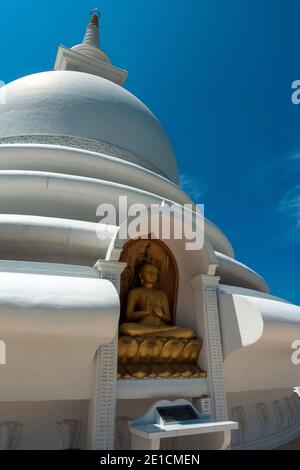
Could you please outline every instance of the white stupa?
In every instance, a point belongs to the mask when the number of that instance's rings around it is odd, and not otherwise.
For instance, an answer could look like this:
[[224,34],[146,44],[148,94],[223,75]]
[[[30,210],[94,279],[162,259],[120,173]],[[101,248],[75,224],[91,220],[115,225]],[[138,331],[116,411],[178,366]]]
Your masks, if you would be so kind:
[[[123,87],[128,73],[113,66],[109,58],[99,47],[99,13],[93,11],[83,43],[70,49],[60,46],[54,70],[24,77],[4,86],[5,102],[0,108],[0,350],[5,365],[0,365],[0,449],[58,449],[67,448],[96,449],[131,448],[128,421],[140,418],[159,400],[187,399],[197,405],[201,397],[208,396],[211,404],[211,419],[216,422],[238,421],[240,429],[232,434],[232,447],[245,449],[276,448],[300,436],[300,399],[293,389],[300,385],[300,367],[292,363],[292,343],[300,337],[300,308],[270,295],[265,280],[251,269],[235,260],[233,249],[227,238],[214,224],[205,219],[205,243],[201,250],[191,252],[184,250],[184,241],[172,240],[165,242],[179,267],[179,279],[176,322],[180,326],[192,328],[205,342],[198,362],[208,378],[117,380],[117,342],[120,311],[120,279],[125,266],[120,260],[127,241],[118,238],[119,225],[98,225],[97,208],[101,202],[118,206],[119,196],[127,196],[128,203],[159,204],[173,202],[181,205],[192,202],[180,188],[176,159],[169,141],[158,120],[145,105]],[[196,441],[199,448],[225,448],[229,445],[228,434],[212,433]],[[101,241],[96,235],[101,230],[109,235]],[[181,448],[181,441],[174,439],[171,448]]]

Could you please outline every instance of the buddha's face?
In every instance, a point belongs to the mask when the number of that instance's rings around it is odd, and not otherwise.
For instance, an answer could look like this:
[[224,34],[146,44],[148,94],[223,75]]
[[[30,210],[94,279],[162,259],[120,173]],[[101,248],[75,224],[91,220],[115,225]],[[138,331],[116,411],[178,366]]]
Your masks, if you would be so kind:
[[145,284],[150,284],[154,286],[156,284],[158,276],[158,270],[155,266],[148,264],[143,266],[140,272],[140,277],[142,285]]

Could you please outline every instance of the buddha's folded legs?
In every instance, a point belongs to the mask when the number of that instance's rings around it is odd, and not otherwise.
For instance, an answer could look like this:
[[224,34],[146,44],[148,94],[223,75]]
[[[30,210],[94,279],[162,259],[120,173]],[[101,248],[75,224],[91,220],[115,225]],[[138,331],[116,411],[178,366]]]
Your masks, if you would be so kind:
[[190,339],[194,337],[193,331],[187,328],[182,328],[174,326],[166,326],[168,327],[159,326],[155,327],[142,325],[137,323],[125,323],[120,326],[120,336],[147,336],[168,337],[172,337],[182,339]]

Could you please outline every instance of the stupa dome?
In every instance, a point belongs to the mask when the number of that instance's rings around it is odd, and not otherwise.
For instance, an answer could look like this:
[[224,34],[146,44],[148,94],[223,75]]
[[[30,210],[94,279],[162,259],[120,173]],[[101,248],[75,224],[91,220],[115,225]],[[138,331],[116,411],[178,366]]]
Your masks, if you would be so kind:
[[112,81],[95,75],[77,71],[58,70],[31,75],[21,78],[6,85],[4,91],[7,103],[1,107],[0,120],[0,138],[18,136],[38,135],[79,137],[103,142],[125,150],[137,156],[142,167],[143,161],[174,182],[178,182],[178,174],[176,160],[168,139],[160,123],[148,108],[138,99],[125,89]]

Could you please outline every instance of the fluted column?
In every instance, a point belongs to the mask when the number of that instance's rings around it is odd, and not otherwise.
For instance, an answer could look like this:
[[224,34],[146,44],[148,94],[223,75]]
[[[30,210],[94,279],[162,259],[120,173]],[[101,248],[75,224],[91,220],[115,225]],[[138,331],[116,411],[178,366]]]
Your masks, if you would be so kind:
[[213,418],[219,421],[226,421],[228,418],[226,398],[224,382],[224,373],[223,358],[219,317],[217,293],[217,288],[220,278],[216,276],[206,275],[198,275],[192,279],[191,283],[193,288],[194,296],[194,300],[196,308],[198,321],[198,332],[199,336],[204,335],[204,344],[206,356],[206,363],[208,375],[208,380],[212,409]]
[[[116,419],[117,381],[118,333],[117,332],[112,342],[99,348],[96,354],[95,365],[95,375],[94,396],[90,406],[88,441],[88,447],[93,450],[113,450],[115,445]],[[126,263],[114,262],[99,260],[95,266],[95,268],[102,279],[110,280],[114,285],[119,294],[120,292],[120,278],[122,273],[126,266]]]

